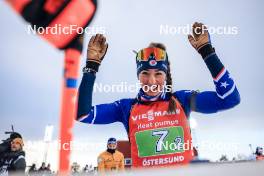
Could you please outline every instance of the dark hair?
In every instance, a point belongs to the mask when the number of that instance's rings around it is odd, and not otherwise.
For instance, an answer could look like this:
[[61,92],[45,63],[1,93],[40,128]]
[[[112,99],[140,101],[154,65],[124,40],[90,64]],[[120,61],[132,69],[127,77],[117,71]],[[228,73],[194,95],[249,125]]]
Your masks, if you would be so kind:
[[[173,96],[172,90],[171,88],[169,94],[170,98],[169,101],[168,112],[174,112],[176,109],[177,108],[176,97]],[[170,67],[170,63],[168,59],[168,68],[166,76],[166,86],[173,88],[172,87],[172,79]],[[153,42],[149,44],[149,47],[154,47],[162,49],[166,51],[166,46],[164,44],[160,43],[155,43]]]
[[22,138],[21,134],[20,134],[16,132],[12,132],[10,135],[10,139],[12,139],[12,140],[16,138],[21,138],[22,140]]

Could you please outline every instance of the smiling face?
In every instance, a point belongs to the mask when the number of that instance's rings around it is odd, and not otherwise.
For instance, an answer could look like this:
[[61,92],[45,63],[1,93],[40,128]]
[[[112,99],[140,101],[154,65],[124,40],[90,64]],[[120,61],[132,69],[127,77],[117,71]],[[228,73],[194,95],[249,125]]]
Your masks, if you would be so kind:
[[165,72],[157,69],[147,69],[149,70],[144,70],[139,73],[139,80],[141,84],[141,86],[145,94],[149,96],[155,96],[162,92],[166,80],[166,76]]

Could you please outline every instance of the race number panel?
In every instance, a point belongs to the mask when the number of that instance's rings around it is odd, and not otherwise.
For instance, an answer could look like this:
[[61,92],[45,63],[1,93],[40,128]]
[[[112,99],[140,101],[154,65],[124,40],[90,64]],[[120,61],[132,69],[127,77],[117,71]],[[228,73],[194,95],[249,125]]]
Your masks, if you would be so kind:
[[163,128],[148,130],[137,132],[135,134],[136,142],[138,150],[138,156],[141,157],[145,157],[163,155],[175,153],[179,153],[184,152],[183,148],[184,140],[184,132],[182,127],[178,126],[174,126],[174,127]]

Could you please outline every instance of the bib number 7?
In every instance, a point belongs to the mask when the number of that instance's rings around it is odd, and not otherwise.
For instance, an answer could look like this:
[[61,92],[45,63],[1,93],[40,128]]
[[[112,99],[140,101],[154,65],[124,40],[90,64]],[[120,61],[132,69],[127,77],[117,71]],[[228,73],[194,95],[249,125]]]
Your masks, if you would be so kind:
[[156,143],[156,152],[161,152],[162,150],[162,144],[164,143],[165,139],[168,134],[168,130],[162,130],[158,131],[154,131],[152,132],[152,136],[158,136],[159,138],[157,142]]
[[180,146],[184,143],[184,135],[183,128],[179,126],[175,126],[175,127],[162,128],[158,129],[147,130],[138,132],[135,134],[136,142],[138,150],[138,156],[141,157],[155,156],[183,152],[183,150]]

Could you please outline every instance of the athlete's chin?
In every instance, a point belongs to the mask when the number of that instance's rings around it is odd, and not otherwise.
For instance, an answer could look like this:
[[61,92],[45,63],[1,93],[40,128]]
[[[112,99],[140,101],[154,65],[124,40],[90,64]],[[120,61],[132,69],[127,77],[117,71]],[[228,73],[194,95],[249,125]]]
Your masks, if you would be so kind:
[[159,92],[155,92],[149,91],[150,92],[145,92],[146,95],[151,96],[156,96],[160,93]]

